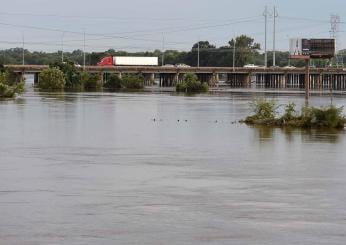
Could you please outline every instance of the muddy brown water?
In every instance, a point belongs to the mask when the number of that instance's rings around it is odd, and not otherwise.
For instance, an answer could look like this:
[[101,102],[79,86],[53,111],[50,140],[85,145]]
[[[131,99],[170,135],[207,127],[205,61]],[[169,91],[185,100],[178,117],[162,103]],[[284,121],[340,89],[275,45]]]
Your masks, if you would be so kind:
[[[234,122],[248,115],[252,94],[233,93],[219,95],[179,96],[169,93],[44,93],[31,90],[15,100],[0,100],[0,244],[274,244],[346,244],[346,136],[344,131],[290,130],[248,127]],[[273,95],[281,104],[292,100],[298,104],[303,103],[303,95],[278,95]],[[326,105],[330,103],[330,97],[313,96],[311,104]],[[346,104],[346,97],[338,96],[332,102],[337,105]]]

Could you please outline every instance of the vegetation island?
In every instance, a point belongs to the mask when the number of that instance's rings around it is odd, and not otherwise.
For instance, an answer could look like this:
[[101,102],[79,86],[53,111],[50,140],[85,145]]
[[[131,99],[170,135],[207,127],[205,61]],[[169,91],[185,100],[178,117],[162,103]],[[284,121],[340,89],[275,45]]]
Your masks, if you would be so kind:
[[282,127],[305,128],[316,128],[343,129],[346,124],[346,119],[343,113],[343,107],[338,108],[332,105],[320,108],[306,105],[302,107],[300,113],[296,111],[296,107],[294,103],[290,103],[284,106],[284,112],[282,116],[278,115],[278,109],[280,106],[273,100],[268,100],[263,98],[252,101],[251,105],[254,115],[249,116],[239,122],[251,125],[258,125],[272,127]]

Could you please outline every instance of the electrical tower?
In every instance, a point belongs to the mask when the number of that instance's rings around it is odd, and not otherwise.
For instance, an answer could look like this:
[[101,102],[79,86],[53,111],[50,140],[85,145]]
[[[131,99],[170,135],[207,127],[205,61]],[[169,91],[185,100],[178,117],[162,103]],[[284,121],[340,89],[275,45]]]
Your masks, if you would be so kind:
[[265,8],[263,15],[265,20],[265,38],[264,49],[265,47],[264,53],[265,51],[264,57],[265,55],[264,60],[264,66],[267,67],[268,60],[267,51],[267,31],[268,19],[269,11],[268,13],[268,8],[266,5]]
[[276,64],[276,20],[278,16],[278,12],[276,6],[274,6],[273,15],[273,20],[274,18],[273,23],[273,65],[275,68]]
[[340,28],[339,30],[340,22],[340,16],[338,15],[331,15],[330,22],[331,26],[330,35],[331,38],[335,39],[335,53],[336,51],[335,58],[335,63],[337,67],[341,64],[343,65],[343,58],[342,56],[340,60],[338,55],[339,41],[339,34]]

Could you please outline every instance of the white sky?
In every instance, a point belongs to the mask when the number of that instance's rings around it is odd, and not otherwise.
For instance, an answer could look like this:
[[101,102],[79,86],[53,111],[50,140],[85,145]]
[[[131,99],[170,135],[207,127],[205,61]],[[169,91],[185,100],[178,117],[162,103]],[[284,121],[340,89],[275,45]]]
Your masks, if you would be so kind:
[[[341,18],[339,38],[339,49],[346,48],[345,36],[346,26],[346,0],[330,0],[326,1],[316,0],[244,0],[240,1],[230,0],[133,0],[122,1],[116,0],[61,0],[57,1],[45,0],[6,0],[1,4],[0,15],[0,49],[15,47],[21,47],[23,36],[25,41],[25,48],[32,50],[53,51],[61,50],[63,39],[64,43],[64,50],[83,49],[83,32],[86,32],[86,51],[102,51],[112,48],[117,50],[140,51],[162,49],[164,36],[166,49],[189,50],[197,40],[207,40],[218,46],[225,45],[235,35],[246,34],[251,36],[264,47],[264,20],[263,13],[266,4],[271,12],[275,4],[278,8],[279,16],[277,20],[277,47],[281,50],[288,50],[288,39],[294,37],[330,37],[330,14],[337,14]],[[272,48],[272,31],[273,19],[269,18],[268,29],[268,49]]]

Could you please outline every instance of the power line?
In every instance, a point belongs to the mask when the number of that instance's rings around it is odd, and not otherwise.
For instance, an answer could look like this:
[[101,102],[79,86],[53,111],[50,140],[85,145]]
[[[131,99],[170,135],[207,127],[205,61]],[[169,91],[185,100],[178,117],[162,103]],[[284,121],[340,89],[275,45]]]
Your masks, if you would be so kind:
[[[166,18],[159,17],[155,18],[151,17],[125,17],[103,16],[93,16],[87,15],[89,16],[81,15],[67,15],[49,14],[27,13],[22,13],[4,12],[0,12],[0,15],[15,16],[24,16],[41,17],[58,18],[85,19],[89,19],[96,20],[94,19],[107,20],[112,20],[116,21],[123,20],[133,20],[137,21],[139,20],[144,21],[142,20],[153,21],[195,21],[193,22],[205,21],[205,18],[198,19],[194,18],[170,18],[164,17]],[[208,19],[210,22],[210,20],[215,21],[226,21],[228,20],[214,19]]]
[[[86,39],[89,41],[106,40],[116,39],[119,37],[110,36],[110,35],[125,34],[129,34],[133,33],[142,32],[146,33],[147,35],[152,34],[160,34],[164,33],[165,35],[173,33],[182,32],[184,32],[196,30],[208,29],[212,28],[230,26],[228,25],[243,23],[250,22],[254,22],[260,19],[258,18],[254,18],[250,19],[245,19],[236,21],[232,21],[225,23],[213,25],[196,26],[188,27],[184,27],[179,29],[175,28],[172,28],[172,30],[164,29],[149,30],[145,31],[140,31],[122,32],[108,35],[104,34],[97,34],[103,37],[99,38]],[[173,42],[171,41],[167,43],[176,44],[188,44],[188,42]],[[127,36],[126,38],[130,39],[139,40],[135,37],[139,35],[133,35],[131,36]],[[75,39],[77,40],[67,40],[70,42],[78,42],[83,41],[79,39]]]
[[[66,30],[53,28],[40,27],[27,25],[22,25],[0,22],[0,25],[6,26],[23,28],[30,29],[41,30],[53,32],[67,33],[79,35],[84,35],[84,33],[83,32]],[[101,34],[90,33],[86,33],[86,35],[91,36],[100,36],[104,38],[90,39],[88,40],[94,40],[115,39],[120,39],[131,40],[140,41],[155,42],[160,43],[161,41],[160,40],[152,39],[146,39],[127,36],[117,36]],[[245,21],[232,21],[234,22],[223,23],[225,24],[214,25],[202,26],[190,28],[187,28],[173,31],[170,33],[177,32],[181,32],[185,31],[198,30],[212,28],[223,26],[228,26],[233,24],[240,23]],[[166,42],[168,43],[177,44],[182,43],[184,42]],[[252,21],[254,21],[257,19],[254,19],[250,20],[246,20],[245,22]],[[77,40],[79,41],[83,41],[84,39],[82,40]],[[187,44],[186,42],[183,43]]]

